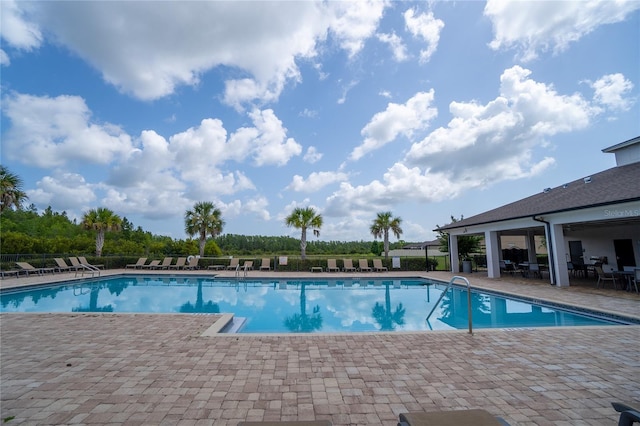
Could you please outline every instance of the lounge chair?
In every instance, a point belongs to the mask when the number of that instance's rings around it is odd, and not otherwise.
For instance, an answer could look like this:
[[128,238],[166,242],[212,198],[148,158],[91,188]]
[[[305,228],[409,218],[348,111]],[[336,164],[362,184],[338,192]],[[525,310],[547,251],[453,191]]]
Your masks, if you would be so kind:
[[183,268],[183,269],[188,270],[186,269],[192,270],[199,269],[198,263],[199,263],[200,258],[196,256],[193,256],[189,261]]
[[154,269],[158,268],[160,264],[160,260],[154,260],[147,264],[143,265],[142,268],[143,269]]
[[147,259],[146,257],[142,258],[139,258],[137,262],[134,264],[127,264],[125,268],[129,268],[140,269],[146,263]]
[[78,258],[81,264],[96,268],[100,269],[104,269],[104,264],[90,264],[85,257],[79,256]]
[[230,260],[230,264],[229,264],[226,269],[229,270],[234,270],[238,267],[240,259],[238,258],[233,258]]
[[187,258],[185,257],[179,257],[173,265],[169,265],[169,269],[179,269],[184,268],[184,266],[187,262]]
[[355,272],[356,270],[357,269],[353,266],[352,259],[343,259],[343,272]]
[[633,407],[626,404],[614,402],[612,405],[617,412],[621,413],[618,422],[618,426],[630,426],[634,423],[640,423],[640,407]]
[[468,409],[464,410],[423,412],[400,413],[398,426],[444,426],[448,425],[465,426],[508,426],[509,424],[504,420],[491,414],[483,409]]
[[270,258],[262,258],[262,262],[260,268],[261,271],[264,270],[270,271],[271,269],[270,262]]
[[327,267],[326,271],[329,272],[337,272],[340,270],[337,266],[336,261],[336,259],[328,259],[327,262]]
[[378,272],[387,271],[388,271],[388,268],[382,265],[382,263],[381,259],[373,259],[373,270]]
[[359,262],[359,268],[360,272],[368,272],[372,271],[372,268],[368,266],[368,261],[365,259],[360,259]]
[[604,272],[601,266],[595,266],[595,270],[598,277],[597,286],[598,289],[601,282],[603,282],[603,289],[604,287],[604,282],[608,281],[612,281],[614,289],[617,289],[616,281],[616,277],[612,274],[608,274]]
[[168,268],[171,264],[173,259],[172,257],[164,257],[163,261],[162,262],[156,269],[168,269]]
[[56,262],[57,266],[54,268],[58,270],[58,272],[71,271],[72,267],[66,263],[64,259],[60,258],[54,258],[55,262]]
[[253,270],[253,261],[245,261],[242,267],[242,269],[246,271],[247,270]]
[[40,275],[41,275],[46,272],[55,272],[55,268],[49,268],[45,267],[41,268],[37,268],[33,266],[27,262],[16,262],[16,263],[27,275],[27,276],[31,274],[32,273],[36,273]]

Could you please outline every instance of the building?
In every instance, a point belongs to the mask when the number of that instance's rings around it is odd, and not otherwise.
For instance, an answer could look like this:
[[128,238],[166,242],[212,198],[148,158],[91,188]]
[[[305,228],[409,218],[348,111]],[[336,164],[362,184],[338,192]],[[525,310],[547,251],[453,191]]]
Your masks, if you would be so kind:
[[530,263],[536,263],[536,237],[543,237],[547,248],[549,263],[549,278],[551,283],[560,286],[569,286],[569,264],[587,267],[595,262],[601,262],[604,270],[622,270],[624,266],[640,266],[640,136],[604,149],[603,153],[614,153],[616,160],[616,167],[551,188],[546,188],[542,192],[520,200],[436,229],[448,233],[450,238],[451,270],[458,271],[457,237],[465,235],[480,235],[484,237],[486,248],[488,277],[495,278],[500,276],[501,244],[502,237],[510,235],[524,237]]

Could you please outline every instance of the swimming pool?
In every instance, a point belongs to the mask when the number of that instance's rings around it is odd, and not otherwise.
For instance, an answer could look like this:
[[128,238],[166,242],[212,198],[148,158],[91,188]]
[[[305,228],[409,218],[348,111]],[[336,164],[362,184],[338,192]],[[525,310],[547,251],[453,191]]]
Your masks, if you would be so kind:
[[[342,332],[404,331],[466,329],[468,325],[466,288],[452,287],[427,322],[426,317],[446,287],[445,283],[419,279],[393,280],[375,279],[315,280],[305,279],[237,280],[225,278],[127,275],[5,291],[0,292],[2,312],[103,312],[126,313],[189,313],[200,314],[233,313],[240,333]],[[611,325],[625,322],[504,297],[496,294],[473,291],[472,296],[473,328],[492,328]]]

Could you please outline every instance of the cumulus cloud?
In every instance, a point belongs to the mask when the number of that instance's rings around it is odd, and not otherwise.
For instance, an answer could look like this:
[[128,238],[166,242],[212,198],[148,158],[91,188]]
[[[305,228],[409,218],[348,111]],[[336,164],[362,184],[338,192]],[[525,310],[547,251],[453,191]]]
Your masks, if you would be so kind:
[[66,210],[82,209],[86,206],[91,205],[97,198],[94,191],[94,186],[88,183],[83,176],[75,173],[57,173],[53,176],[46,176],[36,183],[36,189],[27,192],[30,201],[37,205],[50,206],[55,210],[61,211]]
[[599,26],[622,21],[634,11],[640,9],[640,2],[629,0],[612,1],[606,0],[563,1],[556,2],[545,1],[516,1],[488,0],[483,13],[493,22],[494,39],[490,44],[491,49],[516,49],[523,61],[533,60],[542,52],[551,50],[556,53],[564,50],[572,43],[595,30]]
[[315,192],[328,185],[338,182],[346,181],[348,178],[348,174],[343,172],[312,172],[306,180],[301,175],[294,175],[291,183],[285,188],[298,192],[305,192],[310,193]]
[[366,39],[374,35],[387,3],[383,1],[370,0],[355,2],[334,2],[308,1],[283,4],[276,2],[192,2],[187,6],[178,2],[55,2],[19,3],[12,1],[2,1],[2,36],[11,46],[27,49],[38,47],[43,41],[43,34],[49,34],[53,41],[69,49],[100,72],[104,80],[124,92],[145,100],[153,100],[173,93],[178,86],[198,84],[203,73],[218,66],[224,66],[233,71],[225,86],[223,101],[239,109],[246,103],[257,101],[262,104],[276,100],[288,81],[298,82],[300,76],[296,60],[314,58],[318,44],[325,42],[329,33],[350,56],[356,55],[362,48]]
[[396,139],[400,134],[410,139],[415,131],[426,129],[431,121],[437,116],[437,109],[431,106],[434,99],[434,93],[433,89],[428,92],[419,92],[411,98],[404,104],[389,103],[386,110],[375,114],[369,123],[360,132],[365,138],[363,143],[355,148],[350,155],[351,160],[358,160],[368,153],[379,148]]
[[619,73],[606,75],[589,85],[594,89],[594,100],[598,103],[614,110],[623,111],[629,110],[634,101],[626,96],[634,87],[632,82]]
[[378,34],[377,37],[381,42],[388,44],[392,51],[394,59],[398,62],[402,62],[408,59],[407,49],[403,42],[401,38],[394,33],[390,34],[386,34]]
[[[476,177],[466,185],[476,185],[483,186],[498,180],[518,178],[540,171],[540,164],[532,162],[531,151],[533,147],[544,143],[546,137],[557,134],[586,128],[598,110],[578,94],[564,95],[557,93],[552,86],[529,79],[531,72],[518,66],[503,71],[499,96],[485,105],[474,102],[451,102],[449,111],[453,117],[447,127],[438,128],[421,141],[412,146],[406,157],[408,163],[435,171],[449,170],[454,180],[459,180],[470,172]],[[453,152],[457,153],[455,163],[443,162]]]
[[309,163],[311,164],[315,163],[320,160],[323,156],[323,154],[317,151],[317,149],[313,146],[309,146],[303,158],[304,161]]
[[4,0],[0,2],[0,35],[7,45],[17,49],[25,50],[29,51],[40,46],[43,38],[40,30],[37,24],[26,19],[25,13],[32,5],[21,3],[19,7],[17,2],[13,0]]
[[426,43],[427,47],[420,50],[420,62],[427,62],[436,51],[439,41],[440,33],[444,27],[444,23],[441,19],[436,19],[431,11],[425,13],[417,14],[416,9],[408,9],[404,14],[406,28],[414,37],[420,39]]
[[5,155],[9,158],[42,168],[59,166],[72,161],[81,161],[91,164],[108,164],[114,160],[128,155],[133,149],[131,138],[118,127],[107,123],[101,124],[92,122],[90,110],[82,98],[75,96],[43,97],[13,93],[4,97],[2,103],[3,113],[11,122],[11,126],[4,136]]

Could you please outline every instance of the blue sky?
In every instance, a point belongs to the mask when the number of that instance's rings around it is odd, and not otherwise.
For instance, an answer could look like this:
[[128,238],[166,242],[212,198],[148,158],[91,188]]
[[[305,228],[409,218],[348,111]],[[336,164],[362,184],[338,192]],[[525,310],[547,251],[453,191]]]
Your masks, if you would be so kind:
[[311,206],[324,216],[321,240],[371,240],[369,227],[377,212],[388,211],[402,218],[403,240],[418,241],[434,239],[433,228],[450,222],[451,215],[468,217],[614,166],[614,157],[600,150],[640,135],[640,1],[438,2],[328,1],[240,1],[18,2],[1,0],[1,14],[2,164],[22,177],[29,199],[40,211],[49,206],[76,219],[90,208],[106,207],[153,233],[184,239],[183,213],[199,201],[212,201],[222,210],[227,234],[300,236],[298,230],[286,228],[283,221],[293,208]]

